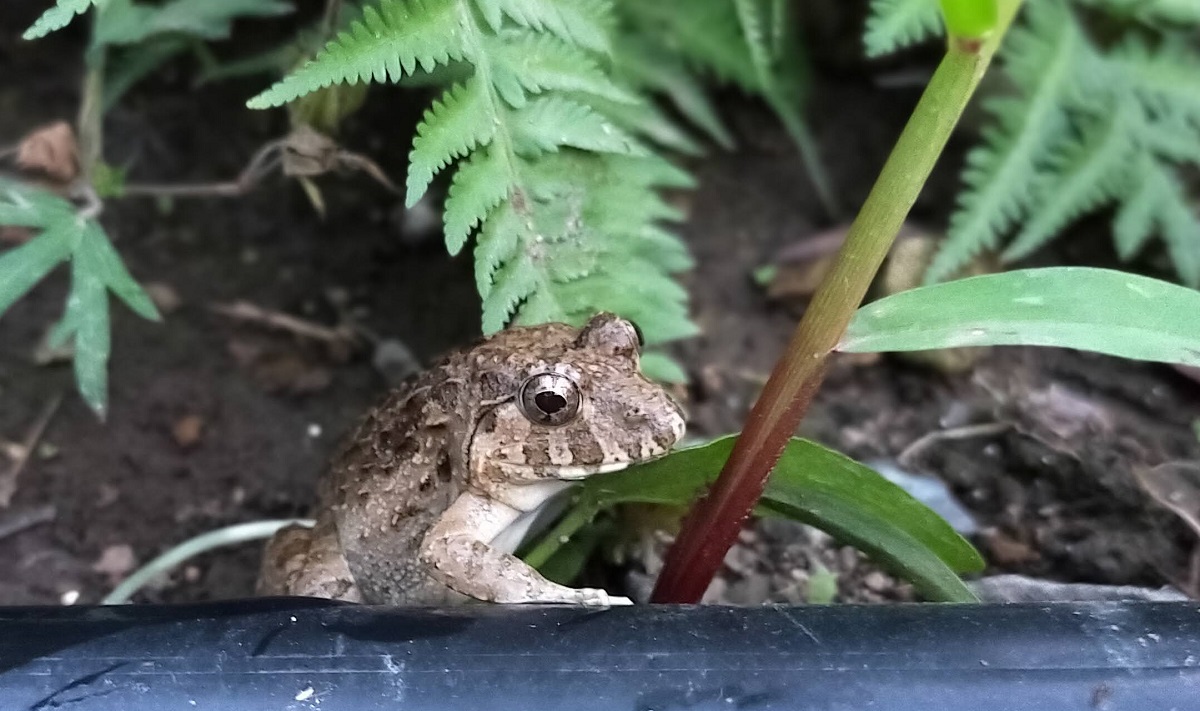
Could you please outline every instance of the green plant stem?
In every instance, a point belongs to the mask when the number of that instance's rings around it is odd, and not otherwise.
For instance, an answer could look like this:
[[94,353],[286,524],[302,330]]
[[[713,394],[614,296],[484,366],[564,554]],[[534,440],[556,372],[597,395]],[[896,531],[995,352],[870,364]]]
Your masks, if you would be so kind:
[[[90,185],[97,166],[103,158],[104,78],[106,59],[106,52],[104,46],[91,46],[85,54],[86,71],[82,86],[80,107],[77,122],[80,167],[83,179]],[[93,14],[92,31],[95,36],[104,7],[96,6]]]
[[100,602],[104,605],[115,605],[126,604],[131,596],[156,577],[164,574],[176,566],[200,554],[222,547],[270,538],[279,530],[290,525],[298,525],[311,528],[316,521],[305,519],[288,519],[284,520],[263,520],[229,526],[204,533],[186,541],[164,552],[128,577]]
[[985,40],[951,38],[947,52],[921,98],[851,228],[832,268],[823,279],[784,353],[747,418],[746,425],[713,488],[699,500],[686,517],[675,545],[669,551],[652,597],[652,602],[698,603],[762,493],[770,473],[807,410],[824,377],[828,359],[863,297],[996,51],[1022,0],[1004,0],[997,26]]

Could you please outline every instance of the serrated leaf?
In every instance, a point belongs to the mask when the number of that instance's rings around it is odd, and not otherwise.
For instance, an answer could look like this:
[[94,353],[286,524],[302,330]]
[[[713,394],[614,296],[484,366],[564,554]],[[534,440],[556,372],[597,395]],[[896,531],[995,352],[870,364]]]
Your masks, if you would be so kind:
[[419,65],[425,71],[467,57],[457,0],[380,0],[378,7],[369,6],[364,9],[362,19],[353,23],[348,31],[339,33],[315,58],[248,102],[248,108],[263,109],[281,105],[297,97],[336,83],[399,81],[402,77],[412,74]]
[[1004,261],[1013,261],[1023,258],[1042,246],[1071,221],[1116,197],[1128,188],[1128,169],[1137,149],[1131,125],[1133,108],[1130,102],[1123,102],[1106,117],[1084,128],[1080,139],[1060,149],[1050,165],[1057,178],[1040,192],[1040,204],[1035,205],[1021,230],[1001,255]]
[[21,35],[24,40],[32,40],[40,38],[69,24],[74,17],[85,12],[94,4],[98,4],[102,0],[56,0],[55,5],[48,9]]
[[478,146],[487,146],[496,130],[495,116],[488,103],[481,83],[478,78],[473,78],[461,85],[456,85],[442,95],[425,114],[417,129],[409,159],[406,205],[411,208],[424,194],[436,173]]
[[637,103],[637,97],[613,83],[594,60],[582,50],[551,35],[523,30],[511,30],[485,39],[485,51],[491,58],[492,79],[504,100],[516,109],[526,104],[526,92],[537,94],[550,90],[585,93],[620,103]]
[[528,264],[526,256],[522,255],[507,262],[495,272],[492,287],[483,302],[482,329],[485,334],[491,334],[503,329],[522,302],[539,290],[534,268]]
[[647,153],[634,138],[591,108],[580,103],[557,96],[547,96],[533,100],[524,108],[514,113],[514,130],[519,148],[524,150],[553,151],[565,146],[595,152],[608,152],[621,154],[642,155]]
[[507,172],[508,167],[499,154],[492,146],[473,153],[470,159],[464,162],[455,174],[445,202],[444,213],[444,232],[448,250],[451,255],[457,255],[468,240],[471,230],[486,219],[488,214],[509,195],[510,177]]
[[475,251],[475,268],[477,289],[481,297],[486,300],[490,295],[494,282],[496,273],[505,262],[515,257],[520,249],[521,235],[525,228],[520,217],[512,207],[512,201],[503,203],[491,213],[482,226]]
[[1024,270],[968,278],[902,292],[859,308],[836,350],[847,352],[911,351],[973,346],[1017,345],[1062,347],[1086,350],[1132,359],[1200,366],[1200,292],[1147,277],[1106,269],[1064,267]]
[[942,34],[944,30],[943,22],[938,0],[872,0],[864,36],[865,51],[869,57],[878,57]]
[[[637,88],[663,93],[686,119],[702,130],[721,147],[730,150],[734,147],[734,139],[720,118],[702,83],[684,64],[679,56],[668,51],[659,44],[637,34],[627,33],[619,38],[615,53],[616,71]],[[671,138],[683,133],[656,111],[647,118],[657,123],[668,123]],[[669,142],[653,139],[668,148],[675,148]],[[636,131],[638,123],[626,124],[626,128]],[[683,152],[696,152],[697,147]],[[643,130],[649,135],[653,130]]]
[[1034,184],[1038,162],[1046,152],[1048,142],[1067,129],[1068,122],[1061,99],[1075,76],[1084,41],[1078,26],[1073,22],[1062,0],[1043,0],[1028,7],[1029,26],[1013,28],[1002,51],[1008,70],[1026,90],[1023,98],[994,99],[986,105],[998,123],[984,135],[984,143],[969,152],[962,179],[966,186],[959,198],[959,206],[951,218],[948,236],[929,268],[925,279],[927,284],[949,277],[981,251],[997,247],[1000,236],[1024,213],[1038,186]]
[[575,43],[597,52],[607,53],[609,49],[606,22],[612,4],[606,0],[494,0],[501,10],[518,25],[552,33],[561,39]]

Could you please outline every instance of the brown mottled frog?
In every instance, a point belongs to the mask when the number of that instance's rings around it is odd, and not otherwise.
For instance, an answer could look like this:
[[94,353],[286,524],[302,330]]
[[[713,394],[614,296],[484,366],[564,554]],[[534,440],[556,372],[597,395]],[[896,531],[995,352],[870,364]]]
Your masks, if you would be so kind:
[[685,433],[684,413],[665,390],[639,373],[641,337],[631,323],[611,314],[599,314],[580,329],[557,323],[506,330],[454,354],[399,387],[367,416],[338,452],[319,484],[315,527],[284,528],[267,544],[258,591],[268,595],[305,595],[377,604],[428,605],[458,602],[465,598],[506,603],[536,602],[605,605],[629,602],[597,589],[576,589],[553,583],[512,554],[540,510],[574,481],[664,455]]

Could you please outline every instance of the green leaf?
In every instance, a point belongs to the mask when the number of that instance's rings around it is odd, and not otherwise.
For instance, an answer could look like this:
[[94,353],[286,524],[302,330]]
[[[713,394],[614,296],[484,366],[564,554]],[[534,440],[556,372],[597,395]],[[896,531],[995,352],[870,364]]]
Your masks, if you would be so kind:
[[648,351],[641,356],[640,366],[643,374],[655,381],[676,384],[688,383],[687,373],[675,359],[668,355],[659,351]]
[[12,304],[26,293],[55,267],[69,256],[71,247],[60,229],[44,232],[20,246],[0,254],[0,315],[3,315]]
[[140,316],[151,321],[161,321],[161,317],[149,296],[133,278],[101,229],[96,223],[90,221],[75,256],[77,260],[82,257],[86,262],[88,271]]
[[406,207],[412,207],[424,195],[434,175],[458,158],[464,156],[477,147],[486,145],[491,141],[496,129],[481,82],[473,77],[466,84],[453,86],[425,113],[413,142],[407,181]]
[[634,138],[610,122],[600,114],[583,104],[558,96],[549,96],[531,101],[526,107],[516,112],[514,124],[518,148],[524,151],[553,151],[565,146],[590,151],[645,155],[646,151]]
[[1132,359],[1200,366],[1200,292],[1158,280],[1113,270],[1073,267],[1023,270],[969,278],[902,292],[860,308],[837,349],[846,352],[910,351],[970,346],[1009,345],[1055,346],[1092,351]]
[[863,39],[868,57],[877,57],[923,41],[929,37],[943,35],[943,21],[938,0],[872,0]]
[[[609,51],[607,24],[612,4],[607,0],[484,0],[489,4],[495,4],[518,25],[552,33],[561,39],[577,44],[597,52],[605,53]],[[497,29],[497,24],[492,24],[493,30]]]
[[548,34],[535,33],[525,30],[511,30],[486,39],[485,50],[492,58],[492,79],[504,100],[516,109],[526,104],[525,92],[540,93],[550,90],[587,93],[620,103],[636,103],[638,98],[616,85],[590,56],[581,49]]
[[380,0],[378,7],[369,6],[364,9],[362,19],[353,23],[348,31],[339,33],[316,57],[247,103],[248,108],[263,109],[281,105],[298,97],[336,83],[344,83],[397,81],[421,67],[425,71],[466,57],[458,0]]
[[[770,479],[757,511],[761,515],[785,516],[810,523],[855,546],[911,582],[930,599],[946,601],[971,601],[975,598],[954,572],[978,572],[984,565],[977,552],[942,519],[903,490],[868,468],[806,439],[790,440]],[[634,502],[682,506],[689,504],[706,484],[715,479],[733,446],[734,437],[730,436],[696,447],[677,450],[666,457],[614,473],[590,477],[581,484],[577,504],[535,549],[543,559],[566,537],[585,526],[596,511],[621,503]]]
[[101,0],[56,0],[55,5],[44,12],[22,35],[23,39],[28,40],[38,39],[69,24],[74,17],[85,12],[94,4],[100,4]]
[[92,40],[93,47],[108,45],[135,45],[157,35],[177,33],[207,40],[216,40],[228,38],[233,21],[239,17],[271,17],[291,13],[293,9],[290,3],[276,0],[170,0],[160,5],[136,4],[128,0],[107,0],[99,14]]
[[454,177],[446,198],[444,212],[444,232],[448,250],[451,255],[457,255],[468,240],[471,230],[481,223],[493,209],[509,196],[510,178],[507,174],[507,166],[493,146],[475,152],[460,166]]
[[81,395],[88,404],[102,419],[105,415],[107,403],[107,365],[111,349],[108,298],[101,275],[105,268],[94,246],[95,240],[85,239],[83,245],[72,258],[72,283],[65,320],[74,331],[74,366],[77,384]]

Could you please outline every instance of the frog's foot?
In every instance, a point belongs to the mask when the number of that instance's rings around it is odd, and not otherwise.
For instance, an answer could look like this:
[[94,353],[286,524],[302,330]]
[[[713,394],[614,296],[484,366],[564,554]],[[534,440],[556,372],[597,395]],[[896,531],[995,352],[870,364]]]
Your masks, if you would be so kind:
[[281,529],[267,542],[256,590],[257,594],[265,596],[302,596],[324,598],[350,602],[362,602],[361,594],[341,552],[333,525],[320,523],[313,529],[295,525]]

